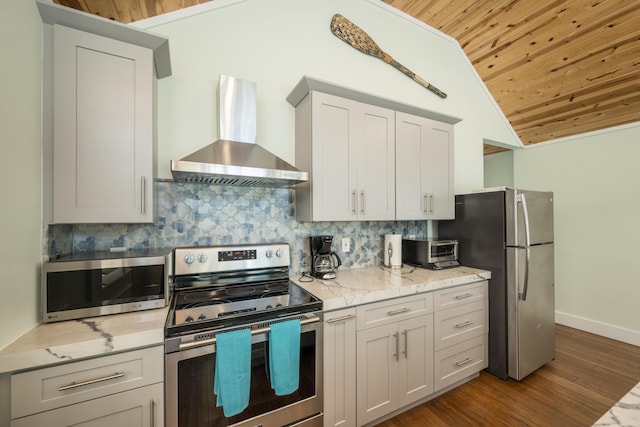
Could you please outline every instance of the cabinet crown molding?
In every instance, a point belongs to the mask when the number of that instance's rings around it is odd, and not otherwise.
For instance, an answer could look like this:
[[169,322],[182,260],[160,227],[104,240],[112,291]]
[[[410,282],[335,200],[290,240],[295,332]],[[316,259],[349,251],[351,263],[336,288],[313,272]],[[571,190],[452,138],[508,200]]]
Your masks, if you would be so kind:
[[399,102],[394,100],[378,96],[363,92],[344,86],[322,80],[311,76],[304,75],[287,97],[286,100],[295,108],[310,91],[316,91],[357,101],[367,104],[428,118],[449,124],[455,124],[461,121],[461,118],[456,117]]
[[51,25],[61,25],[128,43],[151,49],[153,53],[156,74],[158,79],[172,75],[169,45],[169,41],[167,37],[143,30],[134,27],[53,3],[51,0],[36,0],[36,4],[43,23]]

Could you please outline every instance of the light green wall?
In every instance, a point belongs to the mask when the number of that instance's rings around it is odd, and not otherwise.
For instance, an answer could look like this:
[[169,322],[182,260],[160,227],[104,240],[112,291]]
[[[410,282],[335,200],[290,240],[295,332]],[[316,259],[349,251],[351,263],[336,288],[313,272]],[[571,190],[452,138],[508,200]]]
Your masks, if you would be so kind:
[[515,184],[518,188],[554,191],[554,205],[556,280],[556,311],[578,320],[582,319],[635,332],[637,337],[640,332],[640,281],[634,271],[640,260],[640,226],[640,169],[637,164],[640,157],[640,122],[634,126],[614,129],[604,133],[526,149],[514,152]]
[[39,316],[38,302],[39,268],[41,257],[41,101],[42,74],[41,45],[42,26],[34,1],[25,0],[3,0],[0,14],[0,50],[3,56],[0,62],[0,131],[0,158],[2,162],[0,169],[0,190],[2,205],[0,216],[0,254],[2,277],[0,284],[0,348],[4,347],[36,324]]
[[[237,2],[209,2],[230,5],[206,13],[157,25],[153,19],[138,25],[169,36],[173,70],[173,76],[159,81],[158,169],[160,178],[169,178],[169,160],[180,158],[216,139],[215,103],[217,79],[220,73],[256,81],[258,85],[258,143],[289,161],[294,159],[294,110],[284,99],[304,74],[464,119],[456,126],[455,167],[456,191],[461,192],[483,186],[482,141],[486,139],[514,146],[519,145],[516,137],[457,43],[396,12],[378,0],[247,0]],[[1,183],[3,206],[0,233],[3,243],[0,255],[4,276],[0,286],[3,297],[0,303],[0,349],[39,322],[39,270],[42,251],[41,129],[42,65],[42,25],[34,0],[4,0],[0,16],[2,89],[0,124],[2,131],[1,157],[3,161]],[[400,62],[449,94],[447,100],[440,99],[391,67],[348,46],[330,33],[329,22],[334,13],[341,13],[365,29],[380,45]]]
[[513,151],[507,151],[484,156],[484,187],[487,188],[503,186],[513,188],[514,186],[514,176]]
[[[284,99],[304,74],[338,84],[464,119],[455,128],[455,169],[456,191],[464,191],[483,186],[482,140],[488,139],[514,145],[518,144],[515,134],[493,102],[457,43],[393,12],[382,3],[363,0],[322,0],[310,1],[288,0],[249,0],[162,25],[151,19],[139,25],[169,37],[174,75],[159,82],[159,176],[169,178],[169,161],[183,157],[217,139],[215,98],[218,75],[225,74],[256,81],[258,94],[258,143],[292,163],[294,159],[294,109]],[[392,67],[373,57],[360,53],[330,33],[329,24],[334,13],[340,13],[366,30],[380,46],[409,68],[447,93],[447,100],[437,97]]]

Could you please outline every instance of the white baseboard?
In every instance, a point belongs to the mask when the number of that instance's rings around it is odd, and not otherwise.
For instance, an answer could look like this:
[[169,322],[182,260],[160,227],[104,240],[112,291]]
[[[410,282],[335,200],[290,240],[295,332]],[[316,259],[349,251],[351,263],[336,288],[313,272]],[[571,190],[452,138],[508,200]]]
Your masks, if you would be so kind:
[[572,315],[556,311],[555,316],[556,323],[560,324],[612,339],[634,345],[640,346],[640,332],[627,329],[611,325]]

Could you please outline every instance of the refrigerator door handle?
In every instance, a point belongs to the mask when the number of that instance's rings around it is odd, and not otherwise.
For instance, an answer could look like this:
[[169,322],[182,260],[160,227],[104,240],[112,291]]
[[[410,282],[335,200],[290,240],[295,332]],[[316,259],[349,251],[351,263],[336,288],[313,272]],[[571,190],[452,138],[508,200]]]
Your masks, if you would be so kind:
[[521,292],[519,292],[518,297],[520,300],[525,301],[527,296],[529,277],[530,251],[530,246],[531,242],[530,237],[530,229],[526,199],[525,194],[521,192],[519,199],[522,205],[525,233],[525,246],[526,254],[525,261],[524,282],[523,287]]

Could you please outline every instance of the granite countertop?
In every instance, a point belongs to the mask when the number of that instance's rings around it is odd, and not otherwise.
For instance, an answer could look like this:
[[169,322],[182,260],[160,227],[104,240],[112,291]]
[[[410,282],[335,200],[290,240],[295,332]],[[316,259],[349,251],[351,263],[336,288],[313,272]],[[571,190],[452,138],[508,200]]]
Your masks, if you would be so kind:
[[598,427],[605,426],[640,426],[640,383],[639,383],[624,396],[606,413],[593,425]]
[[52,323],[41,323],[12,343],[0,351],[0,374],[41,367],[58,363],[150,346],[164,344],[164,327],[169,307],[165,308],[96,317]]
[[338,270],[336,279],[330,280],[315,279],[308,276],[298,277],[291,277],[294,282],[317,297],[323,300],[323,310],[329,311],[387,299],[416,294],[469,283],[490,279],[491,272],[474,268],[461,266],[453,268],[440,270],[430,270],[421,268],[407,267],[396,269],[377,267],[343,270]]

